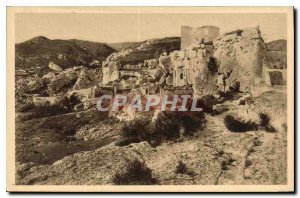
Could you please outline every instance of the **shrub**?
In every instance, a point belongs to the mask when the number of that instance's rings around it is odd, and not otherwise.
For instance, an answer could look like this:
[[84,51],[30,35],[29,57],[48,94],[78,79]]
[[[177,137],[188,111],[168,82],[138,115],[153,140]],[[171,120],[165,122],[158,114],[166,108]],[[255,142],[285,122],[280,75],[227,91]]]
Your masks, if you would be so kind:
[[234,116],[228,115],[224,118],[224,123],[228,130],[229,130],[233,132],[243,132],[257,130],[257,124],[250,121],[247,122],[238,120],[233,117]]
[[121,171],[115,173],[112,178],[112,182],[117,185],[152,185],[157,183],[157,181],[152,175],[152,170],[147,167],[145,163],[136,159],[132,161],[125,165],[125,170]]
[[187,164],[183,163],[180,159],[179,161],[175,171],[176,174],[185,174],[190,176],[194,176],[195,174],[193,171],[189,170],[189,168],[185,165]]
[[182,112],[179,113],[175,112],[161,112],[157,117],[156,121],[152,122],[148,118],[134,120],[126,123],[122,129],[122,135],[123,139],[117,145],[127,145],[134,142],[147,141],[153,145],[161,144],[160,143],[167,140],[174,140],[181,137],[183,135],[190,135],[196,132],[197,130],[202,128],[204,124],[204,116],[203,112],[191,113],[187,114]]
[[176,173],[179,174],[177,173],[186,174],[187,170],[188,170],[186,166],[186,164],[185,164],[180,160],[178,163],[177,167],[176,168],[175,173]]
[[201,98],[199,101],[199,106],[204,109],[202,110],[207,113],[213,113],[213,105],[217,103],[217,102],[214,96],[210,95],[206,95],[202,97]]
[[250,121],[247,121],[239,120],[230,115],[227,115],[224,119],[224,123],[228,130],[232,131],[233,132],[244,132],[258,130],[264,130],[268,132],[276,132],[275,128],[274,127],[270,125],[270,118],[267,114],[263,113],[259,113],[259,123],[255,123]]
[[150,121],[149,119],[135,119],[137,120],[133,120],[126,123],[125,124],[122,129],[122,137],[131,139],[144,140],[148,140],[150,135],[149,127]]
[[252,165],[252,162],[248,159],[246,159],[245,162],[245,166],[246,168]]
[[260,123],[258,124],[262,127],[264,127],[264,129],[268,132],[276,132],[276,129],[272,126],[270,125],[270,121],[271,119],[268,114],[263,113],[259,113]]
[[260,122],[260,126],[265,126],[269,125],[270,119],[270,118],[267,114],[263,113],[259,113]]
[[178,119],[178,117],[176,117],[175,113],[163,112],[161,112],[158,116],[156,121],[150,125],[150,133],[152,134],[151,138],[152,142],[153,140],[160,143],[166,140],[176,139],[180,137],[180,123]]
[[[164,112],[160,113],[155,123],[154,128],[152,127],[153,132],[151,133],[156,137],[160,137],[159,141],[160,140],[168,140],[180,137],[183,135],[187,136],[192,134],[203,127],[205,120],[204,113],[202,112],[189,113],[175,112]],[[180,130],[184,130],[182,134]]]

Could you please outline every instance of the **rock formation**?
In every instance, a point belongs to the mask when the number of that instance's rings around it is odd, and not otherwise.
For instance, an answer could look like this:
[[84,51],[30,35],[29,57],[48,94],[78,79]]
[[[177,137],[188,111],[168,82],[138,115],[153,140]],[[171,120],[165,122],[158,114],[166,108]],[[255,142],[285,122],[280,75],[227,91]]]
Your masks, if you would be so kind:
[[97,85],[100,81],[100,72],[95,69],[90,69],[83,67],[81,70],[79,75],[73,87],[74,90],[84,89]]
[[179,87],[187,85],[192,85],[195,92],[200,95],[213,94],[216,90],[216,70],[211,70],[208,66],[211,60],[212,56],[212,51],[208,49],[207,45],[196,43],[190,47],[184,50],[171,52],[170,56],[173,67],[173,87]]
[[62,92],[67,91],[72,88],[77,79],[79,75],[79,72],[71,69],[68,69],[62,72],[53,79],[48,85],[48,89],[50,94],[56,94]]
[[[49,63],[48,67],[53,70],[58,71],[62,71],[62,68],[56,64],[52,62],[49,62]],[[61,58],[60,57],[60,59],[61,59]]]
[[243,30],[239,30],[227,33],[220,35],[215,41],[214,39],[213,45],[215,50],[213,55],[216,59],[219,66],[219,73],[226,75],[226,83],[227,89],[235,83],[239,83],[241,91],[250,91],[250,86],[254,84],[256,78],[262,78],[262,71],[263,61],[265,54],[265,44],[261,36],[260,31],[258,27],[255,28],[252,28]]

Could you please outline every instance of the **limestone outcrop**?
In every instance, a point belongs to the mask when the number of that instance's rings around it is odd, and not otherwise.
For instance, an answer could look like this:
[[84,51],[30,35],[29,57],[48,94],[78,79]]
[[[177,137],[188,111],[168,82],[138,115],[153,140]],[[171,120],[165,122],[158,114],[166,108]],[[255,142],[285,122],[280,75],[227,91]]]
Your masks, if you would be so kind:
[[73,87],[74,90],[84,89],[97,85],[100,81],[100,72],[96,69],[90,69],[83,67],[80,72],[78,77]]
[[213,55],[216,59],[219,66],[219,72],[226,76],[226,90],[236,83],[238,83],[241,91],[249,91],[251,86],[255,83],[255,79],[262,78],[262,71],[263,61],[265,56],[265,52],[266,48],[260,32],[259,27],[252,28],[243,30],[239,30],[223,34],[218,37],[213,43],[214,49],[214,53]]
[[[203,95],[212,94],[216,92],[216,74],[217,68],[213,69],[209,67],[212,60],[212,52],[209,47],[203,44],[197,44],[199,45],[194,45],[190,48],[180,51],[175,51],[170,54],[170,56],[173,66],[173,87],[179,87],[187,85],[193,85],[193,88],[196,94]],[[215,64],[214,67],[218,67]]]
[[[62,71],[62,68],[58,65],[53,62],[49,62],[48,67],[53,70],[58,71]],[[59,59],[61,59],[60,57]]]
[[56,76],[55,73],[51,72],[50,72],[46,74],[41,78],[43,79],[48,83],[50,83],[55,77]]
[[77,79],[79,75],[79,72],[72,69],[68,69],[66,70],[65,70],[55,77],[48,85],[48,90],[50,94],[56,94],[62,92],[67,91],[72,88]]
[[38,93],[44,89],[44,83],[42,79],[38,77],[37,77],[33,79],[28,82],[25,87],[25,92],[28,93]]

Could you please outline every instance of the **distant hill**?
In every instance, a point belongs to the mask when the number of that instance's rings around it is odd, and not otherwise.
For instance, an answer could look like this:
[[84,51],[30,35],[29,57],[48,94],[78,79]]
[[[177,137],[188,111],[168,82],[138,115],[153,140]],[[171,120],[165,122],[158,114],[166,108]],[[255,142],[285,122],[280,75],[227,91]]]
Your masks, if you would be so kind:
[[111,54],[108,58],[108,59],[113,60],[119,60],[123,66],[127,64],[135,64],[144,62],[144,60],[150,59],[157,58],[164,52],[170,53],[172,51],[176,50],[180,50],[180,44],[181,40],[180,37],[166,37],[168,38],[156,39],[146,40],[146,41],[135,43],[128,47],[118,52]]
[[73,39],[72,39],[68,41],[70,41],[76,44],[85,50],[86,50],[91,53],[94,57],[101,58],[105,58],[112,53],[116,51],[118,51],[108,45],[103,43],[94,42],[81,40]]
[[140,44],[143,42],[121,42],[119,43],[110,43],[106,44],[108,45],[117,51],[121,51],[120,50],[132,47],[134,45]]
[[272,42],[266,43],[267,49],[267,50],[272,51],[287,51],[287,41],[283,39],[279,39],[281,40],[270,41]]
[[115,52],[115,50],[105,44],[93,42],[77,40],[62,40],[58,39],[52,40],[42,36],[39,36],[24,42],[15,45],[16,55],[16,68],[26,69],[31,70],[36,70],[36,68],[47,69],[48,63],[51,61],[62,67],[63,69],[74,66],[79,65],[87,65],[93,61],[96,60],[102,61],[111,53]]
[[285,40],[277,40],[267,43],[266,44],[267,48],[266,55],[266,65],[268,68],[277,69],[286,69],[287,67],[287,41]]

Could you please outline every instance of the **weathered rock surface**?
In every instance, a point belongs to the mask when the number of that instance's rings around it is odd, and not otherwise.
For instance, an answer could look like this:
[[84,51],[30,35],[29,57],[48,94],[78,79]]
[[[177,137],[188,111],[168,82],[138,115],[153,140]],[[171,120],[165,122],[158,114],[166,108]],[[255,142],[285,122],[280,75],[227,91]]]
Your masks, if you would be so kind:
[[56,94],[60,92],[64,92],[69,90],[73,86],[77,79],[79,75],[79,72],[72,69],[67,69],[62,72],[53,79],[52,80],[48,85],[48,89],[51,94]]
[[[112,184],[112,176],[117,171],[122,170],[125,164],[132,160],[137,159],[144,161],[151,170],[154,177],[158,180],[158,184],[195,184],[212,185],[237,184],[241,185],[246,184],[285,184],[287,181],[286,175],[287,167],[287,133],[284,125],[286,122],[286,103],[285,92],[282,90],[272,90],[251,101],[247,101],[245,105],[239,105],[239,99],[223,103],[229,110],[220,115],[214,116],[207,115],[207,125],[205,129],[194,136],[186,138],[178,142],[166,142],[156,147],[152,147],[148,143],[144,142],[133,144],[123,147],[115,146],[111,144],[93,151],[85,151],[74,154],[57,161],[51,165],[17,164],[17,184],[50,184],[54,185],[65,184],[80,184],[85,185],[108,184]],[[241,118],[257,121],[259,112],[266,112],[271,118],[271,124],[276,129],[276,133],[270,133],[263,130],[254,131],[250,131],[242,133],[233,133],[226,129],[223,122],[225,115],[232,114]],[[83,138],[98,138],[106,135],[100,131],[106,127],[105,123],[103,126],[97,126],[93,127],[92,131],[79,130],[78,137]],[[176,172],[179,161],[183,162],[189,171],[185,173],[180,173]],[[271,102],[269,101],[275,96],[278,100]],[[115,134],[109,130],[108,134]],[[94,132],[99,135],[93,136]]]
[[[62,68],[58,65],[56,64],[51,61],[51,63],[50,61],[48,67],[53,70],[58,71],[62,71]],[[62,56],[58,56],[60,57]],[[60,59],[62,58],[58,58]]]
[[38,93],[44,89],[44,83],[42,79],[38,77],[35,78],[29,81],[27,85],[25,87],[25,92],[28,93]]
[[176,37],[169,37],[171,38],[153,39],[138,43],[127,48],[121,50],[121,51],[114,53],[107,57],[106,61],[116,61],[116,60],[120,61],[121,65],[123,66],[127,64],[133,64],[144,63],[144,60],[149,60],[155,58],[159,58],[159,57],[163,52],[167,52],[168,53],[175,50],[179,50],[180,48],[180,38]]
[[52,72],[50,72],[46,74],[41,78],[43,79],[48,83],[49,83],[54,79],[56,75]]
[[92,69],[84,68],[84,66],[81,70],[79,75],[73,87],[74,90],[84,89],[97,85],[100,81],[100,72],[96,69]]
[[228,89],[234,82],[240,82],[240,91],[249,91],[252,84],[254,84],[256,78],[262,78],[262,68],[263,62],[265,55],[265,44],[261,37],[259,28],[254,28],[234,31],[221,35],[213,42],[215,51],[213,55],[216,59],[219,66],[219,72],[224,74],[228,77],[226,82]]
[[[209,66],[209,64],[212,59],[212,52],[209,48],[204,45],[193,46],[183,51],[175,51],[170,54],[173,66],[173,84],[175,87],[182,86],[189,84],[192,85],[195,92],[200,95],[204,95],[211,94],[215,93],[217,89],[216,82],[217,74],[216,76],[217,68],[211,69]],[[217,67],[217,65],[213,66]]]

